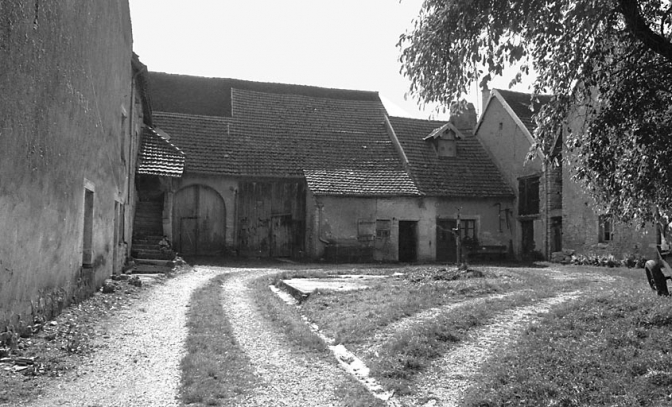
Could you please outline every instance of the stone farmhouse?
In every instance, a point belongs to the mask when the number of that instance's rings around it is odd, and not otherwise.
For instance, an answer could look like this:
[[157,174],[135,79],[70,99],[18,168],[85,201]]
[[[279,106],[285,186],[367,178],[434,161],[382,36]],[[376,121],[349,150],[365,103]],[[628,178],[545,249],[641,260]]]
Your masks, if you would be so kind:
[[516,192],[512,222],[513,249],[517,257],[530,258],[540,257],[551,259],[553,253],[559,252],[583,254],[612,255],[619,259],[626,255],[642,255],[650,257],[654,255],[656,236],[652,229],[638,229],[631,225],[616,223],[609,214],[601,213],[595,203],[571,178],[568,153],[560,136],[551,149],[556,163],[549,162],[539,153],[531,160],[525,160],[533,141],[532,135],[535,128],[533,116],[551,97],[540,95],[533,101],[530,94],[497,89],[484,92],[483,103],[484,108],[475,130],[476,137],[483,142],[509,184]]
[[508,254],[511,241],[511,215],[514,194],[473,132],[475,112],[468,113],[472,119],[456,118],[450,123],[388,117],[377,93],[216,78],[207,78],[151,72],[150,83],[154,124],[186,157],[183,176],[154,185],[163,207],[155,207],[155,218],[164,219],[164,233],[170,237],[176,250],[185,255],[227,255],[305,258],[345,261],[455,261],[455,234],[458,212],[462,236],[484,253]]

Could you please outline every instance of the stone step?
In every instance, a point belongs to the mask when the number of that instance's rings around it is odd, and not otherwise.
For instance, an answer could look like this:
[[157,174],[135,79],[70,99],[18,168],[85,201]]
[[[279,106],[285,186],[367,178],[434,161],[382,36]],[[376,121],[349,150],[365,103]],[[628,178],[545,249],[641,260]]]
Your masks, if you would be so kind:
[[174,252],[170,251],[171,252],[162,252],[159,250],[138,250],[132,249],[131,251],[132,257],[136,258],[149,259],[172,260],[175,256]]
[[133,270],[133,274],[153,274],[166,273],[170,272],[173,268],[167,266],[144,264],[138,264]]
[[139,208],[158,207],[163,208],[163,202],[151,201],[140,201],[136,203],[136,211],[138,207]]
[[160,266],[171,267],[171,269],[174,265],[174,262],[172,260],[158,259],[145,259],[135,258],[134,261],[136,265],[151,265]]

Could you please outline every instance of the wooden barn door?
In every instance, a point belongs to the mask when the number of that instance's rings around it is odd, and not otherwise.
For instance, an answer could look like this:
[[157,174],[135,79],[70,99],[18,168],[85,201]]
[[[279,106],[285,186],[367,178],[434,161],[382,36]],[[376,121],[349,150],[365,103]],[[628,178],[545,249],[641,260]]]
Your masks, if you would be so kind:
[[177,252],[184,255],[222,255],[225,245],[226,214],[224,201],[216,191],[206,186],[196,185],[182,189],[175,194],[173,213],[173,234],[174,246]]
[[292,217],[290,213],[289,215],[272,215],[271,230],[271,257],[290,257],[292,254]]

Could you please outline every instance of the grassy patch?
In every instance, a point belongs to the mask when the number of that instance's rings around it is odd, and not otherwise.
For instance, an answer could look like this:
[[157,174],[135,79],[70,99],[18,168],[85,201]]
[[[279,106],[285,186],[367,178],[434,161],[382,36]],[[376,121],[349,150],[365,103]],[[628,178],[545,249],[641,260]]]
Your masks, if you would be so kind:
[[310,320],[315,322],[327,335],[348,346],[364,342],[376,331],[393,322],[425,310],[455,302],[462,298],[503,292],[509,289],[508,285],[489,279],[475,279],[468,281],[458,281],[452,282],[440,281],[430,284],[416,284],[404,279],[389,278],[367,281],[368,289],[348,292],[319,291],[310,296],[302,307],[302,311]]
[[653,295],[641,282],[635,285],[622,284],[617,291],[606,292],[557,308],[528,330],[515,347],[501,355],[486,366],[479,384],[467,396],[463,405],[477,407],[510,405],[523,406],[657,406],[672,405],[672,301]]
[[425,266],[413,269],[403,268],[408,274],[403,278],[393,277],[366,281],[370,289],[357,291],[343,292],[319,291],[311,295],[303,305],[301,311],[323,331],[329,336],[346,345],[355,347],[368,341],[380,329],[394,322],[414,315],[425,310],[463,301],[467,299],[505,293],[526,288],[537,290],[562,290],[584,285],[586,280],[580,280],[565,282],[553,282],[546,277],[533,274],[509,273],[502,269],[484,271],[486,278],[459,279],[454,281],[431,278],[416,279],[413,274],[432,275]]
[[181,362],[182,376],[181,398],[185,404],[206,405],[210,406],[231,405],[232,401],[254,388],[256,379],[251,370],[249,360],[234,338],[231,326],[224,312],[221,302],[221,284],[230,275],[223,275],[213,279],[209,284],[197,290],[192,294],[187,319],[188,334],[186,342],[187,354]]

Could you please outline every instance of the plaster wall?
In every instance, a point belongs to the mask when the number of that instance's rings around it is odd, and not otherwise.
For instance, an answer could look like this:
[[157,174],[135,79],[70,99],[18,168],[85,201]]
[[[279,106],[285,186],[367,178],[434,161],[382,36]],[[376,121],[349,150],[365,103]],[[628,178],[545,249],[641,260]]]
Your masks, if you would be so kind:
[[[18,330],[40,315],[52,316],[71,301],[91,294],[113,271],[115,201],[126,203],[128,168],[122,160],[122,132],[129,132],[122,124],[122,114],[130,109],[132,39],[130,17],[127,1],[74,1],[55,0],[47,2],[0,0],[0,183],[0,224],[4,226],[0,239],[0,326]],[[91,267],[82,268],[82,260],[85,184],[94,189],[92,246],[93,260]]]
[[[436,260],[436,219],[454,219],[459,207],[461,219],[475,219],[479,241],[484,245],[509,245],[511,238],[511,230],[512,220],[506,221],[505,209],[512,207],[512,200],[500,200],[492,199],[470,200],[410,197],[376,198],[319,196],[308,194],[309,206],[307,224],[308,245],[311,257],[318,258],[323,256],[328,245],[337,245],[354,247],[371,246],[373,251],[373,260],[382,261],[399,261],[399,221],[417,221],[417,261],[432,261]],[[378,220],[391,220],[390,236],[388,240],[377,238],[371,242],[358,240],[360,221],[374,222]]]
[[[534,226],[534,248],[544,254],[547,250],[547,227],[546,216],[547,204],[546,200],[548,183],[544,175],[544,165],[539,157],[525,161],[531,145],[530,139],[506,110],[498,99],[493,98],[483,115],[481,123],[477,130],[476,135],[481,141],[506,180],[516,193],[516,200],[512,203],[513,216],[516,221],[512,223],[512,234],[513,250],[517,257],[521,256],[522,246],[522,233],[519,221],[522,219],[531,220]],[[535,175],[540,176],[539,193],[540,212],[538,216],[520,217],[518,211],[518,179]]]

